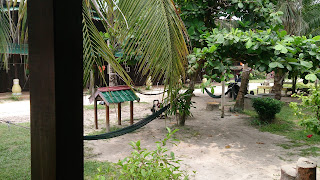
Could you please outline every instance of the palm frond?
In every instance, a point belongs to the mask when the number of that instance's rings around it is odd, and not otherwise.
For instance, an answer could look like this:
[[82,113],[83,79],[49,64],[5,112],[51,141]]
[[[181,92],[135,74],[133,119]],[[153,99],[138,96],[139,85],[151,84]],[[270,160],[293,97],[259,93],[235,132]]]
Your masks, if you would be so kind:
[[3,8],[2,3],[0,6],[0,53],[1,51],[0,58],[0,67],[2,63],[6,70],[7,68],[8,70],[8,56],[7,51],[8,53],[10,43],[12,40],[10,37],[10,26],[9,19]]
[[304,8],[302,13],[303,19],[307,22],[308,26],[308,28],[306,32],[306,34],[319,35],[320,35],[320,2],[318,1],[314,1],[314,0],[312,1],[304,1]]
[[[99,67],[102,67],[103,61],[105,61],[111,65],[118,74],[125,82],[127,84],[131,84],[132,80],[115,58],[113,54],[105,41],[94,24],[92,20],[92,15],[90,11],[90,2],[85,0],[83,2],[83,42],[84,50],[83,54],[84,70],[84,86],[88,82],[92,68],[94,64]],[[100,76],[104,79],[102,72]]]
[[[133,54],[137,56],[139,55],[142,57],[139,63],[139,71],[146,75],[150,75],[153,80],[158,80],[164,76],[166,84],[169,90],[169,96],[172,89],[178,84],[180,79],[184,80],[185,76],[185,69],[187,62],[186,58],[189,52],[186,43],[187,32],[182,21],[177,13],[175,6],[172,0],[139,0],[135,1],[127,0],[119,1],[119,8],[121,9],[125,16],[129,25],[129,29],[123,32],[125,41],[123,42],[125,51],[126,54],[131,55]],[[123,15],[118,13],[116,15],[119,19],[122,26],[122,30],[125,30],[125,22],[123,22]]]

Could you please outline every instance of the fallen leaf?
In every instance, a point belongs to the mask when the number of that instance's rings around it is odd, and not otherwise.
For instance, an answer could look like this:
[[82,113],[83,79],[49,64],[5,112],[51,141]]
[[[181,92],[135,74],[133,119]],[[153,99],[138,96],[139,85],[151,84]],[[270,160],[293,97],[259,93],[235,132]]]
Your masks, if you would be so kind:
[[232,148],[230,147],[232,146],[228,145],[224,147],[227,149]]
[[255,142],[258,144],[264,144],[266,143],[260,142]]

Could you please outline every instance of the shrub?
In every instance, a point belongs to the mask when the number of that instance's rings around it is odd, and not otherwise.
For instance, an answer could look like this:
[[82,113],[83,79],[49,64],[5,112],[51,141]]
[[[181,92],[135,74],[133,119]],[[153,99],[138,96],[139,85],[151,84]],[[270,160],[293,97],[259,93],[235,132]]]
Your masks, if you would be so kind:
[[317,134],[320,134],[320,92],[318,87],[314,87],[310,89],[310,94],[309,96],[297,95],[295,94],[291,96],[296,97],[297,97],[303,101],[300,103],[292,102],[290,103],[290,107],[294,110],[295,114],[300,120],[299,125],[304,126],[307,130],[311,130],[313,132]]
[[260,120],[264,122],[270,122],[274,119],[276,114],[280,112],[282,107],[284,103],[278,100],[267,97],[268,98],[258,98],[252,99],[253,103],[253,106],[258,115]]
[[140,145],[140,141],[134,142],[130,142],[133,149],[130,156],[127,157],[117,163],[115,163],[104,171],[101,170],[101,168],[98,168],[99,173],[96,175],[95,179],[99,180],[107,178],[108,179],[172,179],[176,180],[181,179],[188,179],[188,176],[185,171],[181,170],[179,162],[181,161],[176,158],[173,152],[168,153],[168,149],[165,147],[167,143],[172,137],[177,130],[171,131],[168,127],[168,133],[165,139],[160,142],[156,142],[157,146],[156,150],[150,151],[146,149],[142,149]]

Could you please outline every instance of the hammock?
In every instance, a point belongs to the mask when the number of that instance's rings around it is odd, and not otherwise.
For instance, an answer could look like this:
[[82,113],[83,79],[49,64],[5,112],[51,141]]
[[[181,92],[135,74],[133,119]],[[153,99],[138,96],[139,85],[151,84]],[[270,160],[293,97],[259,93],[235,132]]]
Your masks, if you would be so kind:
[[219,96],[213,94],[206,88],[204,88],[204,89],[209,96],[213,98],[221,98],[221,95],[217,95]]
[[166,91],[153,94],[151,93],[144,93],[141,91],[137,89],[133,88],[134,90],[135,91],[139,93],[139,94],[148,95],[157,95],[162,94],[168,91],[167,89]]
[[95,140],[104,139],[108,139],[123,135],[134,131],[144,126],[149,123],[155,119],[164,112],[168,109],[169,105],[167,105],[149,116],[140,121],[139,122],[127,127],[111,132],[97,135],[85,136],[84,135],[84,140]]

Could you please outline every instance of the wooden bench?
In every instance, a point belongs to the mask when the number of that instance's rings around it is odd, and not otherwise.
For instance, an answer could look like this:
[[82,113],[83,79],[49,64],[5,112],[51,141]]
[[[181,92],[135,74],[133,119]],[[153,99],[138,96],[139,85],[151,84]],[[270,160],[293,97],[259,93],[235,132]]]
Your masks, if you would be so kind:
[[[266,89],[269,89],[269,93],[271,93],[272,86],[257,86],[257,95],[258,93],[259,88],[260,89],[264,89],[264,94],[266,91]],[[292,88],[284,87],[283,86],[282,91],[286,92],[285,93],[285,96],[287,96],[287,92],[290,91],[292,91]]]

